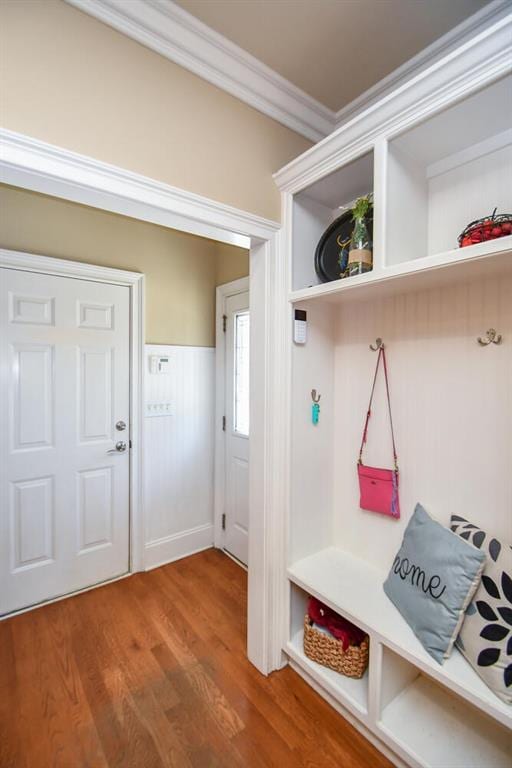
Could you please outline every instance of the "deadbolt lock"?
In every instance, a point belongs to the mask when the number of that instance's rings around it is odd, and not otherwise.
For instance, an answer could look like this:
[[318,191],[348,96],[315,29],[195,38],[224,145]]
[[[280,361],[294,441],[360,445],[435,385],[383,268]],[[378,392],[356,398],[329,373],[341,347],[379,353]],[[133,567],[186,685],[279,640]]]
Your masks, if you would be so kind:
[[119,420],[116,424],[115,426],[117,431],[124,431],[126,428],[126,424],[123,420]]

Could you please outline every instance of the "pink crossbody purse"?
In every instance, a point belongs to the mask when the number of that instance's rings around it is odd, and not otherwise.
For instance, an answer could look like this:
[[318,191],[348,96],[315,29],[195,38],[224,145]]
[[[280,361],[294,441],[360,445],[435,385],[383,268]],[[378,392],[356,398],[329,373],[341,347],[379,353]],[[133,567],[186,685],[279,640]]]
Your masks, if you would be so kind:
[[[369,511],[380,513],[398,519],[400,515],[398,486],[399,488],[399,475],[391,409],[387,369],[384,345],[379,348],[378,356],[367,414],[360,448],[358,464],[358,473],[360,493],[360,508]],[[393,449],[394,469],[375,468],[364,465],[362,460],[363,448],[367,440],[367,434],[376,382],[381,358],[383,364]]]

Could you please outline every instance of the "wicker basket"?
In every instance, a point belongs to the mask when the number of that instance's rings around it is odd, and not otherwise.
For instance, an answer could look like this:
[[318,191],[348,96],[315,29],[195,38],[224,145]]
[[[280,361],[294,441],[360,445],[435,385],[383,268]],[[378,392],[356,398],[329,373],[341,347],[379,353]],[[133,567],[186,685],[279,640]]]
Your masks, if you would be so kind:
[[361,679],[368,665],[369,655],[369,640],[367,636],[359,646],[351,645],[345,652],[340,641],[315,629],[309,616],[306,613],[304,621],[304,652],[310,659],[347,676]]

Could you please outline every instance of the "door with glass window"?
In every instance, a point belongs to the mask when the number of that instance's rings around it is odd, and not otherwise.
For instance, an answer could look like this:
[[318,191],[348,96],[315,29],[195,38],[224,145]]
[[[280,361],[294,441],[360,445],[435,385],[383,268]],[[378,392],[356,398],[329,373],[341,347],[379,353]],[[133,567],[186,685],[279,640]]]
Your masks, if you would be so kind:
[[224,520],[225,532],[224,545],[226,550],[244,564],[248,562],[249,479],[249,292],[243,292],[227,298],[225,304],[226,326],[226,405],[225,516]]

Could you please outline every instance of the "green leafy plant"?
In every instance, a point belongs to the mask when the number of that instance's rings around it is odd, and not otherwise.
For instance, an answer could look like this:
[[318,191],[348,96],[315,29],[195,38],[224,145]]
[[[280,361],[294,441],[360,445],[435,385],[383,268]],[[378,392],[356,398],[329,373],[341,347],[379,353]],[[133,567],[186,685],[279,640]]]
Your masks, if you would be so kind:
[[352,209],[352,217],[354,221],[360,220],[366,218],[371,211],[373,207],[373,197],[371,193],[367,195],[362,197],[361,197],[356,200]]

